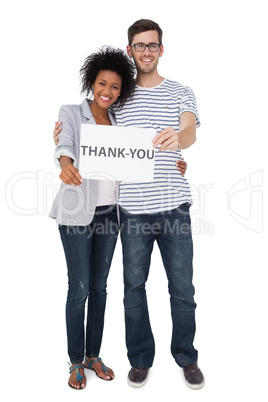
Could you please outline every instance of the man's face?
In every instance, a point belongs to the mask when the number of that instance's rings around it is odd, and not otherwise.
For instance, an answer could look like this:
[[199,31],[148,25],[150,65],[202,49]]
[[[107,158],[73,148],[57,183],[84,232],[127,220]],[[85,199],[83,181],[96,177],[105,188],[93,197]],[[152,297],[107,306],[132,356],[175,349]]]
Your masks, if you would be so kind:
[[[138,72],[146,74],[151,73],[157,68],[158,62],[163,53],[163,45],[161,45],[159,49],[155,52],[150,51],[147,46],[142,52],[137,51],[133,46],[127,46],[127,52],[130,57],[133,57],[135,64],[137,68]],[[142,33],[135,35],[133,39],[132,44],[159,44],[158,33],[155,29],[150,31],[142,32]]]

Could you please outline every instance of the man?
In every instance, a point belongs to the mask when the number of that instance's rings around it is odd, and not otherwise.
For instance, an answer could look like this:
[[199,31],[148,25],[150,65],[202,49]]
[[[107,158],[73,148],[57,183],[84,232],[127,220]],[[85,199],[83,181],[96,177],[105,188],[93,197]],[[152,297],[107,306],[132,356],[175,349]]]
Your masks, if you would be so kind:
[[[137,84],[133,97],[127,101],[122,109],[115,109],[117,124],[123,126],[133,126],[145,128],[153,127],[157,134],[153,140],[155,150],[155,164],[154,181],[150,183],[121,182],[118,202],[120,206],[121,236],[123,251],[125,293],[124,298],[126,333],[126,341],[129,361],[132,367],[128,375],[128,384],[134,387],[141,387],[147,382],[149,369],[153,365],[155,346],[149,318],[145,287],[149,272],[150,262],[154,241],[158,243],[168,280],[173,326],[171,352],[177,364],[182,367],[187,385],[191,388],[198,389],[204,386],[205,380],[197,364],[198,355],[193,345],[195,330],[195,316],[194,287],[192,283],[193,270],[192,265],[193,250],[189,209],[192,202],[190,188],[186,178],[179,174],[175,164],[181,157],[181,150],[189,147],[196,141],[196,128],[200,124],[193,90],[160,76],[157,70],[159,59],[163,55],[162,30],[154,21],[142,19],[136,22],[128,29],[129,44],[127,48],[128,55],[134,60],[137,70]],[[57,124],[54,133],[55,142],[60,129]]]
[[125,292],[124,297],[126,332],[126,340],[129,360],[132,367],[128,375],[128,384],[134,387],[139,387],[145,384],[149,370],[153,363],[155,348],[149,317],[145,286],[148,276],[153,245],[155,240],[158,244],[168,279],[173,327],[171,351],[176,363],[183,368],[185,379],[188,386],[194,389],[202,388],[204,384],[204,377],[197,364],[197,352],[193,345],[195,330],[195,316],[194,287],[192,283],[192,262],[193,250],[189,209],[192,202],[189,185],[186,179],[177,173],[175,161],[181,158],[181,150],[189,147],[196,141],[196,128],[200,124],[196,107],[195,96],[192,90],[160,76],[157,69],[159,60],[163,55],[162,30],[154,21],[144,19],[135,22],[128,30],[128,40],[127,53],[134,60],[137,70],[137,85],[133,97],[127,101],[123,109],[115,109],[117,124],[124,126],[133,126],[145,128],[153,127],[157,134],[153,140],[155,150],[155,170],[153,183],[141,183],[121,182],[118,202],[120,206],[121,234],[123,253]]

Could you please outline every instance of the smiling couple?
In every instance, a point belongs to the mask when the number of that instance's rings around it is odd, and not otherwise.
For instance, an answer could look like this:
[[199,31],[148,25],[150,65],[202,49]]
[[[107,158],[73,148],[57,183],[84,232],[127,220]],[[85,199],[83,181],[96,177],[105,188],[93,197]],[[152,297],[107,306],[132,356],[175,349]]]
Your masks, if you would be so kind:
[[[103,332],[107,279],[118,235],[120,233],[123,250],[125,322],[128,357],[131,367],[127,378],[130,386],[141,387],[146,383],[155,356],[155,345],[150,323],[146,294],[146,283],[149,272],[151,255],[155,239],[159,247],[168,282],[173,327],[171,345],[171,351],[177,365],[182,368],[187,385],[195,390],[204,386],[204,377],[197,364],[198,353],[193,345],[195,330],[195,290],[192,282],[193,268],[193,249],[189,208],[192,202],[189,184],[184,175],[186,167],[180,150],[190,147],[196,141],[196,127],[200,125],[194,93],[190,88],[160,76],[158,72],[158,63],[163,54],[162,31],[156,22],[142,19],[134,23],[128,31],[127,55],[119,49],[104,48],[87,58],[81,70],[82,91],[92,99],[85,99],[81,105],[62,106],[54,131],[54,139],[57,146],[54,159],[61,169],[62,185],[52,207],[50,216],[57,220],[67,263],[69,284],[66,306],[66,316],[68,351],[71,362],[69,384],[72,388],[83,389],[86,385],[85,368],[94,370],[97,376],[105,380],[112,380],[115,376],[113,370],[105,366],[99,355]],[[83,180],[79,172],[79,146],[81,123],[88,124],[131,126],[155,129],[156,135],[153,139],[155,153],[154,182],[113,182],[106,180]],[[95,232],[91,229],[109,221],[113,231]],[[85,306],[87,300],[86,332],[84,330]],[[68,230],[70,225],[76,226],[77,230]]]

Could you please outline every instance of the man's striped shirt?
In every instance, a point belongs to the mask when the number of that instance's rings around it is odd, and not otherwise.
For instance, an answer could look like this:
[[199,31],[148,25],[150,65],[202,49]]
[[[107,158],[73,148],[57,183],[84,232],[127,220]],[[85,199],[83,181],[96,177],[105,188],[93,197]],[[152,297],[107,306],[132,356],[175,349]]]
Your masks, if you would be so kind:
[[[166,128],[171,126],[176,131],[180,132],[180,117],[183,112],[192,112],[196,117],[196,122],[197,128],[200,124],[196,104],[195,95],[191,89],[171,80],[166,79],[159,85],[152,88],[148,88],[136,86],[135,92],[132,98],[127,101],[122,109],[114,108],[117,124],[120,126],[133,126],[143,128],[154,128],[157,134]],[[119,195],[118,204],[131,213],[135,214],[154,213],[173,209],[186,202],[192,203],[191,192],[187,179],[180,174],[175,165],[175,161],[182,158],[181,151],[158,151],[159,146],[155,151],[154,182],[121,182]]]

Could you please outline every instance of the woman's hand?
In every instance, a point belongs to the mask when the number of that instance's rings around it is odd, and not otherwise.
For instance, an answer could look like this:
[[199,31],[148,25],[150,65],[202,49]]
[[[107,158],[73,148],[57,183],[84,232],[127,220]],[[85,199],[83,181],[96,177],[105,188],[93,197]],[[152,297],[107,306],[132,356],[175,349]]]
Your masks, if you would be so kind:
[[60,132],[61,132],[62,129],[61,124],[63,123],[59,122],[55,122],[55,127],[53,133],[53,138],[56,146],[57,146],[59,141],[59,137],[58,137]]
[[182,157],[182,160],[178,160],[176,163],[176,166],[177,168],[180,172],[183,177],[187,169],[187,163],[183,161],[185,160]]
[[79,170],[74,167],[70,158],[66,156],[61,156],[60,161],[60,165],[62,169],[60,176],[59,176],[62,181],[66,184],[71,185],[78,186],[82,185],[83,180],[81,174],[80,176]]

